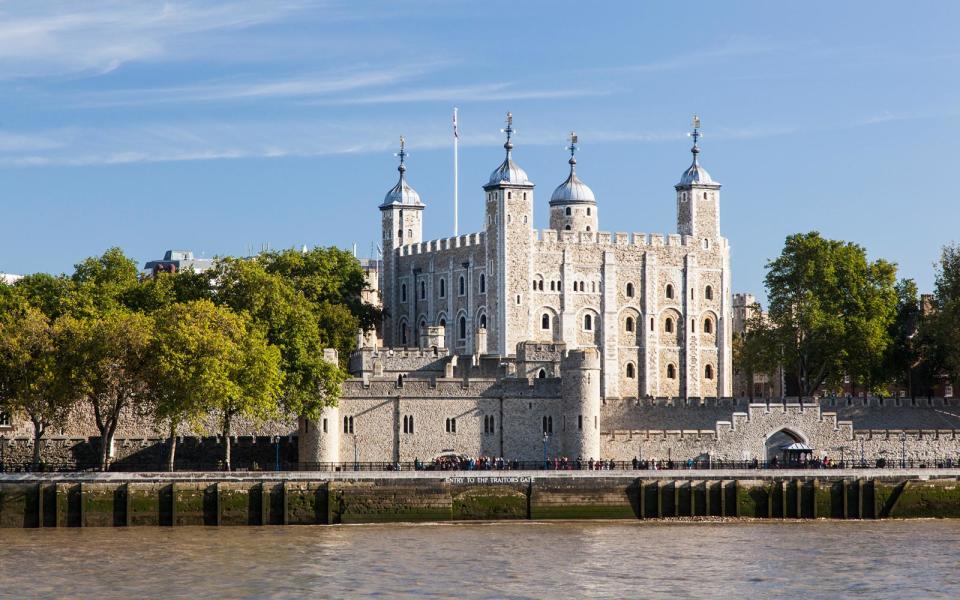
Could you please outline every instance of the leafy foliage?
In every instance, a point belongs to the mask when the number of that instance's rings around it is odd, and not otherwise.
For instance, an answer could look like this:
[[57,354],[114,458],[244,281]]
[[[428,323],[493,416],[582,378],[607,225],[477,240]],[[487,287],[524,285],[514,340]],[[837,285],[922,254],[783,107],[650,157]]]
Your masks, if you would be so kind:
[[864,249],[856,244],[826,239],[816,232],[788,236],[780,257],[768,263],[765,283],[770,301],[769,320],[772,332],[767,341],[767,352],[781,352],[784,366],[797,380],[802,394],[808,396],[825,387],[835,389],[841,385],[845,374],[864,386],[875,387],[882,382],[877,379],[878,365],[882,363],[890,341],[888,333],[896,314],[895,266],[883,260],[869,262]]

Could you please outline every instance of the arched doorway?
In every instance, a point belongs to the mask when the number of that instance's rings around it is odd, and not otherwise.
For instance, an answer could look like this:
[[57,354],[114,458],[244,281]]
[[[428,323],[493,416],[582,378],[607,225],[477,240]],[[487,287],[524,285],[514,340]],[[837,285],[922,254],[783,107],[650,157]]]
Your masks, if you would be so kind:
[[[804,458],[809,458],[804,454],[809,454],[813,452],[807,445],[806,437],[801,434],[786,428],[783,428],[768,436],[765,442],[765,456],[768,463],[773,463],[775,458],[778,464],[785,466],[787,465],[784,463],[799,462]],[[800,448],[806,448],[807,450],[796,451],[796,450],[785,452],[787,447]]]

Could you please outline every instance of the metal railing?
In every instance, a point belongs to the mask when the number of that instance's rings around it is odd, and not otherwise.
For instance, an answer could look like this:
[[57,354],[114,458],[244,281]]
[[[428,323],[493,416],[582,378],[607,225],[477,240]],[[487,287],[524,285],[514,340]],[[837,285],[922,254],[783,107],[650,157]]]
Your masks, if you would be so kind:
[[[794,469],[826,470],[835,469],[889,469],[960,468],[960,459],[952,457],[935,459],[917,459],[893,460],[884,458],[843,460],[824,462],[785,463],[781,461],[735,461],[718,459],[678,461],[671,460],[603,461],[552,460],[542,461],[490,460],[486,461],[467,458],[435,462],[415,461],[382,461],[322,463],[301,463],[293,461],[282,461],[266,464],[255,461],[233,461],[231,472],[377,472],[430,471],[441,472],[488,471],[648,471],[671,470],[761,470]],[[30,461],[0,461],[0,473],[49,472],[94,472],[100,469],[95,466],[79,466],[75,463],[59,463],[43,462],[36,469]],[[120,462],[110,465],[109,472],[168,472],[167,462],[139,461],[135,463]],[[225,472],[225,466],[221,460],[204,461],[177,461],[175,472]]]

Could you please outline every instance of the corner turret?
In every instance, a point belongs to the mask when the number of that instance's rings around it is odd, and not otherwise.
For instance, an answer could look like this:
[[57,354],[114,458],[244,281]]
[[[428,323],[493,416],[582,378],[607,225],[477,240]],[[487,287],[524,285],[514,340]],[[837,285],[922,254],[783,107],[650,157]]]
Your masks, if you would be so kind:
[[717,242],[720,238],[719,216],[720,184],[712,180],[708,172],[700,165],[698,140],[701,136],[699,116],[694,115],[693,120],[693,130],[690,134],[694,141],[692,149],[693,161],[691,165],[683,174],[679,183],[675,185],[677,197],[677,221],[679,234],[692,236],[707,246],[712,242]]
[[600,387],[601,373],[600,354],[594,347],[570,351],[562,363],[561,370],[562,408],[565,425],[564,453],[572,459],[579,457],[585,461],[600,458],[600,427],[599,423],[601,399]]

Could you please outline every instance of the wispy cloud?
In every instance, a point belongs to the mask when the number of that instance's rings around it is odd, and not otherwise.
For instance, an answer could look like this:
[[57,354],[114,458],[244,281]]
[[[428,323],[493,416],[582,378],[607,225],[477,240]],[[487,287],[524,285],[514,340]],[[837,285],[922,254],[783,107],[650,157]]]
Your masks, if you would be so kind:
[[190,1],[155,3],[141,3],[122,0],[56,1],[15,0],[0,4],[0,79],[107,73],[130,61],[154,60],[179,51],[184,37],[221,30],[236,30],[279,21],[302,11],[309,6],[318,6],[317,2],[287,0],[244,0],[228,3],[202,3]]
[[299,74],[287,77],[246,81],[237,80],[201,83],[190,85],[156,88],[122,89],[81,95],[77,107],[102,107],[225,101],[323,97],[369,88],[383,87],[417,78],[435,70],[446,63],[431,62],[421,64],[382,68],[373,68],[366,66],[339,69],[335,72]]
[[608,69],[599,69],[634,73],[648,72],[671,71],[705,66],[712,63],[732,58],[771,53],[776,51],[781,47],[766,39],[739,37],[732,37],[724,43],[713,47],[656,59],[648,62],[625,65]]
[[[0,166],[15,167],[115,165],[123,164],[256,158],[300,157],[392,151],[397,134],[416,131],[417,135],[407,138],[413,150],[429,150],[448,147],[451,142],[449,124],[443,119],[386,120],[368,119],[326,121],[318,120],[193,122],[172,126],[160,123],[125,127],[89,129],[68,129],[19,138],[16,134],[0,135]],[[594,129],[586,125],[578,132],[592,144],[609,143],[658,143],[683,139],[682,131],[658,131]],[[562,146],[566,132],[544,124],[530,123],[517,141],[524,146]],[[498,147],[503,139],[494,126],[487,129],[462,129],[461,144],[466,147]],[[781,135],[787,130],[781,128],[720,129],[712,133],[713,139],[759,137]],[[21,141],[5,144],[4,139]]]

